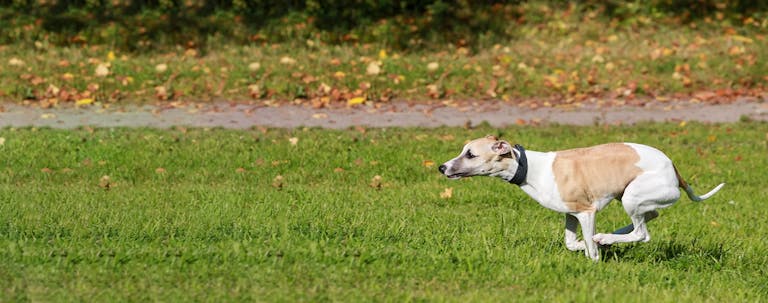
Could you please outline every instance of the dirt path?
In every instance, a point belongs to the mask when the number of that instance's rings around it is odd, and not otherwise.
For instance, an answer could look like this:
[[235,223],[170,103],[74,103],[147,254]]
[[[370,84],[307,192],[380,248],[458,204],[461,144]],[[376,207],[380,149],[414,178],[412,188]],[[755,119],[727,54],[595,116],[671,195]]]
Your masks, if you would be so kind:
[[203,127],[218,127],[244,129],[257,126],[287,128],[300,127],[347,128],[351,126],[388,127],[427,127],[475,125],[485,121],[496,127],[518,124],[556,123],[573,125],[612,124],[631,124],[648,121],[677,121],[730,122],[738,121],[744,117],[755,120],[768,121],[768,104],[762,101],[754,102],[741,101],[730,104],[722,105],[709,105],[674,103],[666,103],[642,107],[631,107],[564,109],[543,108],[532,110],[502,103],[481,102],[475,106],[455,107],[446,106],[440,103],[411,105],[406,103],[397,103],[378,108],[363,106],[355,108],[315,109],[302,106],[283,105],[278,107],[220,104],[177,107],[132,106],[106,109],[98,107],[59,109],[44,109],[8,104],[2,105],[0,113],[0,127],[24,127],[28,126],[62,128],[68,129],[86,125],[96,127],[147,127],[166,128],[174,126]]

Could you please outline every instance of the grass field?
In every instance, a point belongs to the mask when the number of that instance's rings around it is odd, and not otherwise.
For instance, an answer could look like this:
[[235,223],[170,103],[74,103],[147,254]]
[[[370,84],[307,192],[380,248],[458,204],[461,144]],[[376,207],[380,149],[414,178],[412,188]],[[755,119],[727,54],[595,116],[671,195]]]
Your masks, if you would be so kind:
[[[337,131],[311,129],[234,131],[217,129],[81,129],[72,131],[44,129],[0,129],[0,301],[277,301],[473,301],[756,302],[768,300],[768,258],[765,175],[768,123],[744,122],[735,124],[655,124],[615,127],[580,127],[560,126],[460,129],[360,129]],[[605,249],[599,265],[564,247],[562,215],[544,209],[514,187],[488,177],[450,181],[438,175],[436,165],[456,155],[466,139],[497,133],[532,150],[552,150],[610,141],[634,141],[653,145],[667,152],[699,194],[724,181],[729,184],[710,200],[696,204],[684,198],[650,224],[651,242]],[[630,222],[616,202],[598,215],[598,231],[610,231]],[[453,187],[450,197],[443,192]]]

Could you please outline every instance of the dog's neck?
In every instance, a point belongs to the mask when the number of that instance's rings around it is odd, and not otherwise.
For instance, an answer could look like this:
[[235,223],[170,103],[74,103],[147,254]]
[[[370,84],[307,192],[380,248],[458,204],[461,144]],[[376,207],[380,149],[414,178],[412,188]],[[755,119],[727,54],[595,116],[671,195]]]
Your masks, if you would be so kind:
[[[508,168],[490,176],[498,177],[510,183],[521,186],[531,184],[532,178],[536,180],[538,173],[537,168],[547,164],[544,164],[547,153],[543,153],[535,151],[525,150],[520,153],[525,155],[524,164],[526,168],[520,168],[522,157],[521,155],[520,159],[514,158],[508,158],[504,160],[507,164]],[[516,162],[519,165],[511,165]]]
[[502,178],[510,183],[514,184],[519,186],[526,183],[527,174],[528,170],[528,164],[526,152],[524,148],[521,145],[517,144],[513,147],[513,152],[516,156],[515,161],[517,165],[515,170],[511,175],[507,174]]

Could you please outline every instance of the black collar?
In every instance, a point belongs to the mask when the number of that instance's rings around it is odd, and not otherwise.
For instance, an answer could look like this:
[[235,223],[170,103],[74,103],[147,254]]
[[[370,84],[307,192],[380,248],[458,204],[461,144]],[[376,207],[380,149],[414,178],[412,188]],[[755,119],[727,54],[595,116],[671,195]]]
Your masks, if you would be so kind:
[[514,175],[512,179],[507,181],[513,184],[519,185],[523,184],[526,180],[528,168],[527,158],[526,156],[525,149],[521,145],[517,144],[513,147],[519,152],[519,156],[517,158],[518,166]]

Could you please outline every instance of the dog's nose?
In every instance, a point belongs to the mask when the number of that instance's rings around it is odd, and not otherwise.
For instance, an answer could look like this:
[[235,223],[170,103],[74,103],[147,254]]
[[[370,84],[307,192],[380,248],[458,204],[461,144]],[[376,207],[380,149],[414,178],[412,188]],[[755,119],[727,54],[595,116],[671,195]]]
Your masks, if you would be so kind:
[[438,169],[439,169],[439,171],[443,174],[445,174],[445,170],[447,169],[446,165],[440,165]]

